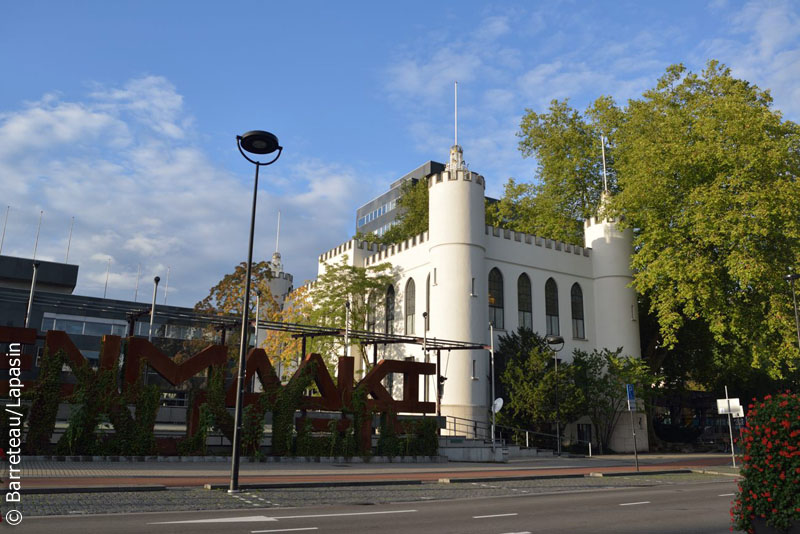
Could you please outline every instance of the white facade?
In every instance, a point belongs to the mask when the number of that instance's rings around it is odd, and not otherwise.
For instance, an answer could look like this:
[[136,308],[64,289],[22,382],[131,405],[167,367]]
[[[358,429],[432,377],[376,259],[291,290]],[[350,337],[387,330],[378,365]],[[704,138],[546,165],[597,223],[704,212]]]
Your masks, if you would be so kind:
[[[635,292],[628,286],[632,280],[629,264],[631,251],[631,233],[617,230],[615,221],[592,219],[585,224],[585,247],[578,247],[549,239],[485,225],[484,178],[466,168],[461,147],[455,144],[450,151],[450,158],[445,171],[428,176],[429,196],[429,231],[389,247],[373,245],[353,239],[319,256],[319,272],[346,256],[350,265],[367,266],[388,262],[393,266],[396,278],[393,333],[423,336],[423,312],[429,312],[427,337],[490,345],[488,322],[493,318],[496,338],[519,327],[521,318],[541,335],[556,333],[566,340],[559,357],[569,360],[574,349],[586,350],[622,347],[624,354],[640,358],[640,351]],[[441,373],[447,377],[442,400],[442,414],[480,421],[488,420],[490,395],[488,351],[454,351],[442,354]],[[394,346],[379,355],[384,358],[424,357],[419,347]],[[415,288],[413,321],[406,321],[407,288],[411,279]],[[530,282],[530,299],[523,298],[521,314],[518,287],[521,276]],[[551,298],[551,317],[547,317],[545,288],[548,283],[557,289],[557,298]],[[489,277],[494,268],[495,307],[489,311]],[[385,310],[378,310],[378,331],[386,331]],[[573,290],[582,296],[581,305],[573,315]],[[548,323],[552,329],[557,321],[559,330],[548,332]],[[556,301],[558,310],[556,320],[552,306]],[[502,293],[495,283],[502,278]],[[525,313],[526,301],[530,302],[530,313]],[[431,402],[435,387],[430,382]]]

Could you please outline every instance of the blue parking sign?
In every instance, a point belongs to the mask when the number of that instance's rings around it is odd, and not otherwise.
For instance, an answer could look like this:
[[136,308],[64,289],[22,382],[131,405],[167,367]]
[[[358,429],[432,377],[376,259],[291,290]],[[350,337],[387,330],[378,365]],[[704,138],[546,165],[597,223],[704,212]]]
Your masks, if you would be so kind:
[[628,410],[632,412],[635,408],[635,399],[634,388],[633,384],[626,384],[626,389],[628,405]]

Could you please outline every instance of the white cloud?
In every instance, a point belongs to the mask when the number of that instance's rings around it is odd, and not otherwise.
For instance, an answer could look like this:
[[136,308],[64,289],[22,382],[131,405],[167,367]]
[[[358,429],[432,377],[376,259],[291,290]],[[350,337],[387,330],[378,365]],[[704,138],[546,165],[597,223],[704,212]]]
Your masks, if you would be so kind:
[[[103,295],[108,257],[112,258],[108,287],[109,298],[133,299],[137,269],[141,269],[139,298],[143,298],[142,287],[158,274],[164,281],[168,265],[171,274],[169,303],[191,305],[202,298],[213,285],[246,257],[252,188],[251,175],[242,178],[211,162],[202,149],[182,139],[184,128],[193,121],[183,108],[182,97],[168,81],[156,76],[127,82],[120,89],[97,87],[84,102],[67,102],[54,95],[0,115],[0,186],[4,203],[12,205],[3,253],[25,257],[31,256],[39,210],[45,210],[37,258],[64,261],[71,217],[76,217],[68,261],[80,265],[77,294]],[[287,270],[296,275],[296,284],[315,276],[317,254],[347,238],[353,231],[352,191],[357,187],[353,170],[321,161],[300,159],[295,165],[275,166],[275,180],[259,192],[255,259],[270,259],[274,246],[277,211],[282,210],[281,249]],[[33,134],[43,129],[56,132],[57,147],[44,148]],[[281,183],[292,184],[291,189],[275,185]]]
[[729,33],[704,40],[697,49],[694,59],[696,63],[703,63],[708,59],[717,59],[729,66],[735,76],[745,79],[771,91],[776,107],[793,120],[800,120],[800,87],[797,82],[800,72],[800,13],[796,3],[783,1],[769,2],[754,1],[735,11],[727,14],[731,24]]

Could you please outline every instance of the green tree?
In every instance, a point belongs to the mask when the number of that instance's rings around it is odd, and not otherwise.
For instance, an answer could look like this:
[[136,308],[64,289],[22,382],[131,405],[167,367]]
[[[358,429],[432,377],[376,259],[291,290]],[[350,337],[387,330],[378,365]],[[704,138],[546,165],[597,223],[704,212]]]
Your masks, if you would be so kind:
[[611,206],[635,232],[634,288],[649,298],[651,312],[657,317],[662,344],[671,347],[678,343],[678,333],[687,322],[698,318],[706,324],[716,345],[730,356],[748,359],[753,367],[768,369],[773,377],[796,377],[800,355],[796,346],[791,303],[783,276],[788,266],[800,264],[800,196],[796,190],[800,166],[800,129],[773,110],[769,93],[731,75],[730,70],[712,60],[701,74],[690,73],[681,64],[670,67],[654,88],[629,103],[616,134],[615,164],[620,191]]
[[[324,272],[319,276],[315,285],[311,288],[309,297],[312,303],[309,318],[311,323],[322,326],[345,328],[347,311],[346,302],[350,301],[350,327],[354,330],[363,330],[367,328],[369,319],[379,310],[383,309],[387,288],[394,280],[389,262],[366,267],[348,265],[347,257],[343,256],[339,263],[327,264]],[[333,362],[336,357],[344,353],[344,338],[325,336],[312,339],[313,350],[320,353],[327,362]],[[359,355],[369,368],[366,347],[359,345]]]
[[[246,274],[246,261],[236,266],[233,272],[225,275],[218,283],[209,290],[209,295],[194,305],[196,310],[206,312],[218,314],[241,314],[244,301],[244,290]],[[260,290],[264,294],[269,294],[269,283],[272,277],[272,265],[267,261],[253,263],[251,275],[251,290],[250,311],[252,315],[255,311],[255,293]]]
[[[542,338],[528,329],[520,328],[518,332],[500,337],[498,353],[503,355],[503,370],[499,377],[504,392],[508,399],[507,409],[499,413],[501,423],[522,428],[543,428],[555,422],[558,414],[562,429],[565,425],[583,415],[584,403],[583,392],[577,387],[575,370],[571,364],[559,363],[557,376],[555,370],[553,353]],[[556,406],[556,381],[558,389],[558,410]]]
[[[600,98],[589,108],[584,116],[568,105],[568,101],[552,100],[548,112],[539,114],[528,108],[522,119],[518,134],[520,151],[524,157],[535,157],[537,161],[536,183],[518,182],[512,178],[504,185],[504,194],[498,203],[489,207],[488,214],[491,224],[531,234],[540,235],[583,246],[583,221],[595,214],[604,188],[601,134],[607,136],[614,133],[621,116],[609,98]],[[613,154],[609,148],[607,153],[608,181],[609,190],[614,191],[616,182],[613,167]]]
[[657,328],[643,330],[643,353],[656,371],[664,367],[681,368],[674,359],[703,354],[714,363],[696,374],[708,382],[723,369],[767,369],[773,378],[797,382],[800,356],[795,339],[791,298],[783,278],[787,267],[800,264],[800,195],[796,194],[800,165],[800,130],[772,108],[771,95],[746,81],[734,78],[728,69],[712,60],[701,74],[690,73],[681,65],[670,66],[655,87],[621,109],[608,97],[599,98],[582,116],[562,102],[554,102],[546,114],[529,113],[522,119],[520,147],[523,154],[537,156],[539,184],[510,184],[493,217],[514,229],[580,243],[579,221],[598,211],[602,164],[598,141],[601,131],[608,137],[606,153],[611,195],[608,210],[634,231],[634,286]]
[[645,399],[646,404],[651,399],[654,385],[657,381],[644,361],[638,358],[620,356],[621,348],[614,351],[604,349],[600,351],[594,350],[591,354],[577,349],[573,354],[573,365],[577,387],[583,392],[584,404],[584,414],[589,416],[597,432],[597,437],[601,455],[607,449],[612,435],[621,415],[626,408],[625,384],[633,384],[638,398]]
[[410,179],[401,185],[401,195],[397,202],[399,213],[397,223],[393,226],[380,238],[380,242],[386,244],[394,244],[424,232],[428,230],[429,193],[427,179],[422,179],[413,184]]

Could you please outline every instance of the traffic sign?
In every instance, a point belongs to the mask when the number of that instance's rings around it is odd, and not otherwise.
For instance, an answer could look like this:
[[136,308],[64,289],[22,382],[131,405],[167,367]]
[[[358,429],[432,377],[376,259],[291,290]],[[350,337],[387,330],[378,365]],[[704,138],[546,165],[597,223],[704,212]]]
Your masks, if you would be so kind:
[[634,384],[626,384],[626,388],[628,407],[628,411],[635,411],[635,401]]

